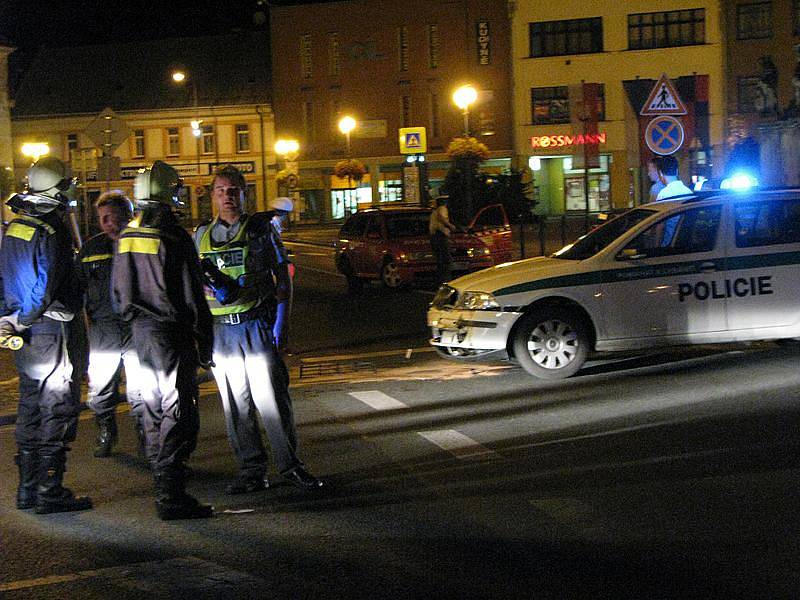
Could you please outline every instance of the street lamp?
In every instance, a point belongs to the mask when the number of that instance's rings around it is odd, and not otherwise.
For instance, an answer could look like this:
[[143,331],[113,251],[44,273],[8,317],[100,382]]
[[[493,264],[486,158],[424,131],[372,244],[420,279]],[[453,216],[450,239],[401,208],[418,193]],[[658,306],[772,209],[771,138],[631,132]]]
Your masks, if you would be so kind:
[[280,139],[276,141],[274,148],[275,152],[285,160],[283,161],[293,161],[297,158],[299,151],[299,141],[292,139]]
[[456,106],[462,109],[464,120],[464,135],[465,137],[469,136],[469,107],[477,100],[477,90],[471,85],[463,85],[455,90],[452,97]]
[[23,155],[31,158],[32,163],[35,163],[40,157],[49,153],[50,149],[48,144],[43,142],[32,142],[30,143],[26,143],[21,146],[21,151]]
[[345,135],[346,139],[346,153],[349,158],[350,155],[350,134],[352,130],[356,127],[356,122],[354,118],[350,116],[345,116],[340,119],[338,124],[339,130]]

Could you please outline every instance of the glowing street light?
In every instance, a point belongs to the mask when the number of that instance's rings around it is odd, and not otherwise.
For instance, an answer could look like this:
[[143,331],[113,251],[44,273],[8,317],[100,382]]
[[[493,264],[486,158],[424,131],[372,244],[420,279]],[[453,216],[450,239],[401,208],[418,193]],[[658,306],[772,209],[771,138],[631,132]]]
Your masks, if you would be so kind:
[[172,73],[172,79],[177,83],[182,83],[186,78],[186,74],[182,71],[176,71]]
[[40,157],[48,154],[50,150],[49,145],[43,142],[32,142],[30,143],[26,143],[21,146],[21,151],[24,156],[29,156],[34,164]]
[[280,139],[275,142],[274,151],[286,161],[293,161],[296,159],[299,152],[299,141],[292,139]]
[[350,134],[357,124],[354,118],[350,116],[343,116],[338,123],[339,130],[345,135],[346,139],[346,153],[349,158],[350,154]]
[[464,120],[464,136],[469,136],[469,108],[477,99],[477,90],[471,85],[463,85],[455,90],[452,97],[456,106],[462,109]]

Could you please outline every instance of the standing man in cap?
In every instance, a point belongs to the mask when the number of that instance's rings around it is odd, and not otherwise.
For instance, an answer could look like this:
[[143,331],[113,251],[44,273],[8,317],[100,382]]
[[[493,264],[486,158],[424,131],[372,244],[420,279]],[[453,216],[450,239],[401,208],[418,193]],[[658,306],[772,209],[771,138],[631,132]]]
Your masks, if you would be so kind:
[[[292,290],[288,256],[272,221],[278,213],[274,211],[249,215],[244,212],[245,179],[241,172],[230,165],[217,171],[211,182],[213,201],[218,211],[217,217],[209,223],[200,225],[193,236],[202,260],[207,289],[207,297],[214,319],[214,374],[222,400],[229,439],[239,465],[239,475],[227,488],[227,494],[243,494],[267,488],[267,453],[260,433],[257,413],[261,417],[279,473],[296,487],[309,491],[321,489],[325,484],[305,470],[297,454],[297,437],[289,389],[288,371],[280,353],[287,343]],[[285,203],[277,210],[286,210]]]
[[0,328],[7,332],[14,332],[23,338],[24,344],[14,355],[19,378],[19,401],[15,435],[18,449],[19,483],[15,505],[20,509],[34,508],[40,514],[85,510],[93,507],[88,497],[77,497],[63,485],[67,451],[77,432],[81,369],[81,337],[75,329],[83,324],[75,316],[79,308],[76,304],[77,293],[72,284],[74,257],[70,231],[66,219],[73,183],[68,167],[56,157],[43,157],[28,169],[28,189],[26,193],[13,195],[7,204],[15,214],[6,231],[0,255],[2,301],[0,305]]
[[144,417],[147,456],[152,466],[155,480],[157,514],[162,520],[206,518],[213,516],[213,508],[200,503],[185,491],[185,462],[195,448],[199,428],[197,366],[210,367],[212,344],[211,316],[204,296],[198,258],[190,236],[180,225],[172,209],[179,204],[178,194],[182,183],[175,168],[157,160],[150,169],[138,175],[134,186],[138,215],[121,234],[113,257],[112,292],[116,310],[123,320],[130,323],[141,367],[141,391],[145,406]]

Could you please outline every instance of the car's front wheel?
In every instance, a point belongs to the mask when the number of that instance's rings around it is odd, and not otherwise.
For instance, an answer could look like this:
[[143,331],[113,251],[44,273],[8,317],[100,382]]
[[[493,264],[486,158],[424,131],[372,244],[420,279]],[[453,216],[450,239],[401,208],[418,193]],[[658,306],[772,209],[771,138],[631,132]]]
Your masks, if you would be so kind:
[[381,281],[385,287],[393,289],[399,288],[403,284],[398,266],[393,260],[386,260],[381,268],[380,277]]
[[587,358],[589,342],[588,329],[584,319],[572,310],[556,307],[537,309],[522,317],[513,340],[513,349],[516,360],[531,375],[544,379],[562,379],[572,376],[581,368]]

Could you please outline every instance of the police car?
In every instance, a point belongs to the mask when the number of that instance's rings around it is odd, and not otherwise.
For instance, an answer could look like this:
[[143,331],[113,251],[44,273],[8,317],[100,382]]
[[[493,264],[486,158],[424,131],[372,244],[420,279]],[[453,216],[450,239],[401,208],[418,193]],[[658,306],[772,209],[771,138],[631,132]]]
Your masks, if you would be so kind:
[[591,352],[620,351],[675,345],[778,339],[800,337],[800,189],[698,192],[695,196],[652,203],[625,212],[552,255],[503,264],[453,280],[439,289],[426,317],[432,333],[431,343],[442,355],[456,359],[511,358],[530,374],[545,379],[561,379],[577,373]]

